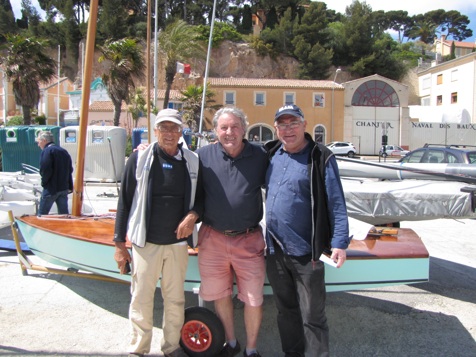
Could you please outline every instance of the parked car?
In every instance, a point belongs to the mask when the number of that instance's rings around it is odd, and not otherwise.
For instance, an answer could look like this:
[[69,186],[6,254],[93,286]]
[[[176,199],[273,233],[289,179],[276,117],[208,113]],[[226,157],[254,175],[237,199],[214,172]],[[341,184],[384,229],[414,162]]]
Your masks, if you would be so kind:
[[404,163],[446,163],[450,164],[454,163],[467,164],[476,164],[476,146],[464,145],[466,146],[456,145],[425,144],[424,147],[412,151],[398,161]]
[[336,155],[343,155],[347,156],[351,158],[355,156],[357,152],[355,147],[352,143],[348,142],[343,142],[336,141],[326,144],[326,146]]
[[390,156],[404,156],[411,151],[407,150],[406,150],[396,145],[385,145],[385,149],[384,151],[384,146],[382,146],[379,152],[379,156],[385,157]]

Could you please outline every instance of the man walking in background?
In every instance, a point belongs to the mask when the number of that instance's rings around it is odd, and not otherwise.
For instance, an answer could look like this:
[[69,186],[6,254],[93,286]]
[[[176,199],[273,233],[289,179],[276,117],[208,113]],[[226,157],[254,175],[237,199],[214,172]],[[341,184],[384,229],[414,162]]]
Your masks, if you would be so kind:
[[73,170],[71,157],[67,151],[54,143],[54,135],[49,131],[42,131],[37,138],[37,144],[42,150],[40,158],[40,165],[41,185],[43,189],[40,200],[38,215],[48,215],[54,202],[57,204],[58,214],[68,214],[68,193],[73,191],[73,183],[72,174]]

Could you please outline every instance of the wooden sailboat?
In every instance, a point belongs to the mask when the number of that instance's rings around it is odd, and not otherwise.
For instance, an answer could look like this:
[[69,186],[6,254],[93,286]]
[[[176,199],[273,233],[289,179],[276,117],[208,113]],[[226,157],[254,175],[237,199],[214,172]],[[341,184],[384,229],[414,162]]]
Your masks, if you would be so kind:
[[[115,249],[112,241],[114,230],[114,216],[101,216],[87,217],[81,215],[84,162],[91,76],[97,18],[98,0],[91,0],[84,74],[77,162],[72,214],[71,216],[28,216],[16,217],[12,227],[23,272],[31,269],[98,279],[117,281],[130,281],[130,275],[121,275],[113,258]],[[342,291],[384,286],[416,283],[427,281],[429,276],[429,254],[417,234],[409,229],[395,229],[386,231],[382,229],[373,235],[368,235],[364,240],[352,241],[348,251],[348,261],[342,268],[338,269],[330,267],[326,269],[326,286],[328,291]],[[193,307],[186,310],[181,342],[190,356],[214,356],[223,347],[224,333],[218,319],[209,310]],[[185,284],[186,291],[197,292],[200,284],[197,252],[191,249]],[[22,253],[14,224],[18,228],[32,253],[48,262],[65,268],[65,270],[34,266]],[[273,293],[267,281],[264,290],[267,295]]]

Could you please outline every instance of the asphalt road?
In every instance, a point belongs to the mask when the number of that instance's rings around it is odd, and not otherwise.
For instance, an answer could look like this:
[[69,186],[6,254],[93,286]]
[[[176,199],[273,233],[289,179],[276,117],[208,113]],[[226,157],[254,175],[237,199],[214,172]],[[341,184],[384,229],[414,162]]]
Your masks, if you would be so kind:
[[[362,291],[328,293],[327,312],[331,336],[331,356],[476,356],[476,220],[437,220],[417,222],[402,222],[402,227],[411,227],[420,235],[431,255],[430,268],[430,281],[412,286],[401,286]],[[128,285],[102,282],[32,271],[26,276],[22,275],[16,254],[0,250],[0,356],[127,356],[129,330],[127,316],[130,296]],[[272,296],[265,296],[264,315],[258,347],[263,357],[282,356],[275,320],[276,314]],[[89,191],[90,201],[97,211],[114,208],[115,187],[101,188]],[[156,290],[155,321],[153,347],[150,356],[162,356],[160,348],[162,308],[160,290]],[[245,343],[242,308],[238,304],[235,318],[238,339]],[[187,306],[198,305],[198,297],[192,293],[187,293]],[[103,193],[103,197],[97,197],[98,192]],[[35,256],[30,259],[40,262]]]

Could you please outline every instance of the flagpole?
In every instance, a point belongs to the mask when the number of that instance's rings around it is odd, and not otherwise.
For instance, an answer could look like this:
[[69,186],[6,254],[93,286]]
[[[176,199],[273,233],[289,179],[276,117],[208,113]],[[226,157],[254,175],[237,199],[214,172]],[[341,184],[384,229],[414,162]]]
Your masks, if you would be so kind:
[[[215,19],[216,4],[216,0],[214,0],[213,7],[212,17],[210,30],[208,48],[207,53],[205,73],[204,78],[203,87],[202,100],[200,118],[199,129],[199,133],[202,134],[204,112],[206,96],[208,76],[209,70],[209,65],[212,45],[213,31]],[[199,147],[201,138],[199,136],[197,146]]]

